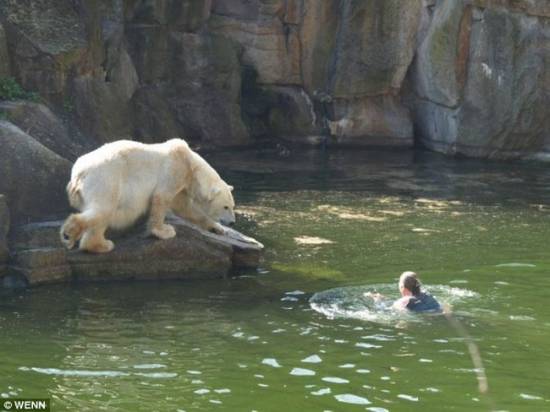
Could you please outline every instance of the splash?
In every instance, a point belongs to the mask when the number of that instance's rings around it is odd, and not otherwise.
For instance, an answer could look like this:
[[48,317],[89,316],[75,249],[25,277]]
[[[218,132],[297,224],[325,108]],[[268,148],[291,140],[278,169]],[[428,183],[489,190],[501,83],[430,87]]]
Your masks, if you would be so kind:
[[[407,312],[397,311],[392,308],[393,302],[400,297],[395,284],[375,284],[377,285],[344,287],[327,290],[315,294],[311,297],[309,302],[312,309],[324,315],[329,319],[344,318],[355,319],[384,324],[395,324],[403,320],[414,322],[421,321],[420,317]],[[443,285],[436,285],[424,288],[437,298],[443,306],[448,305],[453,306],[467,299],[477,298],[480,296],[471,290]],[[380,300],[375,300],[369,293],[380,293],[385,297]]]

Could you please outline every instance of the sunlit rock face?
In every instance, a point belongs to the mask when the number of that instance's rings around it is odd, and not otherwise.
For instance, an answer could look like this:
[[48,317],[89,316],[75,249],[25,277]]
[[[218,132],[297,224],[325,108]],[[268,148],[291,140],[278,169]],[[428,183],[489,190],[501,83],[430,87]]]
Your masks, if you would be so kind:
[[179,136],[206,147],[254,145],[259,139],[280,140],[313,145],[368,146],[411,146],[416,142],[443,153],[483,157],[511,158],[544,155],[550,146],[548,121],[550,38],[550,6],[547,1],[521,0],[365,0],[199,0],[179,1],[131,0],[75,2],[68,0],[0,0],[0,78],[14,76],[27,90],[37,92],[53,113],[62,117],[73,135],[86,138],[94,145],[126,137],[152,142]]
[[550,55],[550,28],[547,8],[536,2],[486,2],[438,1],[425,18],[429,21],[419,44],[417,56],[411,70],[412,99],[409,104],[413,111],[418,141],[430,148],[450,154],[463,154],[468,156],[509,158],[540,154],[548,144],[550,120],[547,114],[550,86],[550,73],[548,66]]

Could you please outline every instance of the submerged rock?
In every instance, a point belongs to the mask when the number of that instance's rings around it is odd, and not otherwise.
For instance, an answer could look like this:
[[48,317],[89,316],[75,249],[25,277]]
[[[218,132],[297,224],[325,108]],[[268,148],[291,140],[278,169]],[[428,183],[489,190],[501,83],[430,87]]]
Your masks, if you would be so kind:
[[92,254],[74,250],[67,251],[60,243],[58,233],[62,221],[54,221],[34,223],[18,227],[10,241],[13,252],[8,268],[10,276],[24,276],[30,286],[51,283],[88,281],[131,280],[192,279],[209,279],[225,277],[235,269],[257,268],[263,247],[260,243],[229,228],[227,235],[221,236],[204,231],[195,226],[177,218],[171,218],[170,223],[176,227],[177,237],[167,240],[143,237],[135,230],[120,237],[109,235],[115,242],[115,250],[106,254]]

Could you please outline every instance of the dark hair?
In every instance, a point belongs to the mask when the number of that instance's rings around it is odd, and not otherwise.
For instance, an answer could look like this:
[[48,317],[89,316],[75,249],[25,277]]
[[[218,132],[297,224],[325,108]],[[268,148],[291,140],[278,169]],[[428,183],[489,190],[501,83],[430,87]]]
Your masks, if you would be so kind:
[[402,286],[409,290],[415,296],[421,293],[421,284],[418,278],[417,277],[416,273],[412,272],[404,272],[401,276],[400,283],[401,281]]

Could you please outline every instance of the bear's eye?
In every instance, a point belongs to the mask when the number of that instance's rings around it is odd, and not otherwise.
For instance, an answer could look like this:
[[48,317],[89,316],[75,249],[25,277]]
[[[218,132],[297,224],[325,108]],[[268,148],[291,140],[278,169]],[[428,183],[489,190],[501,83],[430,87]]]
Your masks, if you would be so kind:
[[224,209],[227,210],[230,208],[228,206],[224,206]]

